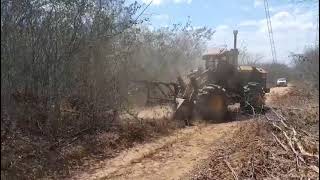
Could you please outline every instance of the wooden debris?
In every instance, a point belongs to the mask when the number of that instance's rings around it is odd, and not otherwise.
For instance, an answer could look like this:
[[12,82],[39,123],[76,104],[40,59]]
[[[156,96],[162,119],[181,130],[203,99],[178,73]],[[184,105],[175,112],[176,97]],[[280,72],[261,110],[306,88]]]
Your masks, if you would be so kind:
[[281,142],[277,136],[273,133],[272,134],[277,142],[278,142],[281,147],[286,151],[288,151],[288,147]]
[[308,167],[310,168],[310,169],[319,174],[319,167],[315,166],[316,165],[312,165]]
[[224,160],[225,163],[229,169],[231,171],[233,176],[235,180],[238,180],[238,176],[237,175],[233,169],[230,164],[227,160]]
[[319,161],[319,157],[318,155],[314,155],[306,151],[305,150],[302,145],[298,140],[296,137],[297,133],[295,129],[293,128],[292,127],[293,134],[293,138],[292,138],[297,146],[299,150],[302,155],[312,157],[317,158],[318,162]]
[[302,162],[306,163],[305,162],[305,160],[300,156],[299,155],[299,154],[295,149],[291,140],[291,138],[289,138],[289,137],[285,131],[282,131],[282,132],[286,139],[288,144],[292,151],[295,155],[297,159],[297,165],[298,163],[298,159]]
[[276,116],[277,116],[280,121],[284,126],[284,127],[288,128],[288,125],[284,122],[285,118],[277,113],[274,109],[272,109],[272,113],[273,111]]

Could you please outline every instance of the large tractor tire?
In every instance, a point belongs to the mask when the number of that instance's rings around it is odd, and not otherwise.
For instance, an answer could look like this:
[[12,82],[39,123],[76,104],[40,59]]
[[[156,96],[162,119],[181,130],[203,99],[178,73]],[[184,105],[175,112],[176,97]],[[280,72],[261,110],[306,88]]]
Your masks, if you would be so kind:
[[199,91],[196,103],[196,107],[198,114],[202,119],[209,120],[213,122],[223,122],[225,119],[227,112],[227,99],[225,91],[221,86],[213,85],[208,85]]
[[264,94],[265,94],[262,87],[259,83],[255,82],[250,82],[244,86],[243,89],[243,99],[240,103],[240,107],[242,111],[251,114],[256,114],[263,113],[265,108],[265,99]]

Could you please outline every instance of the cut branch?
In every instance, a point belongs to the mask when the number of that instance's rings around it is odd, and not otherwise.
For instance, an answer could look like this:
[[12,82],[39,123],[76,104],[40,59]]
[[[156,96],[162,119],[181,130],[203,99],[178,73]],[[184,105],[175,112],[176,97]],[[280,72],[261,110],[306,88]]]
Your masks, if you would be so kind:
[[235,180],[238,180],[238,176],[237,175],[233,169],[230,164],[227,160],[224,160],[225,163],[229,169],[231,171],[233,176]]

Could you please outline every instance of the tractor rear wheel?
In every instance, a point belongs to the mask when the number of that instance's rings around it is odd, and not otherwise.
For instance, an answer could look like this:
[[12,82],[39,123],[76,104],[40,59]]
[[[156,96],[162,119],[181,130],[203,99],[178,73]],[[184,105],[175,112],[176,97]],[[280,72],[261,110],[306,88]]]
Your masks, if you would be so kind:
[[199,91],[198,96],[196,103],[197,112],[198,112],[202,119],[209,120],[216,122],[218,122],[223,121],[227,113],[227,99],[225,91],[221,86],[213,85],[208,85]]
[[244,88],[243,91],[244,95],[243,99],[240,103],[240,108],[243,109],[241,110],[250,114],[262,113],[264,112],[265,100],[263,89],[259,83],[255,82],[249,82],[248,84],[243,87]]

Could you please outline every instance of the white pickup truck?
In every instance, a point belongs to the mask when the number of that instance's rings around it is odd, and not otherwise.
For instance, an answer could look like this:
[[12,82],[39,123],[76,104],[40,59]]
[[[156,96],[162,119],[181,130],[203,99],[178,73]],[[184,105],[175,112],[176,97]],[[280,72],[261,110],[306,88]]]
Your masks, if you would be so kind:
[[277,79],[276,85],[279,87],[286,87],[287,86],[287,82],[286,78],[281,78]]

